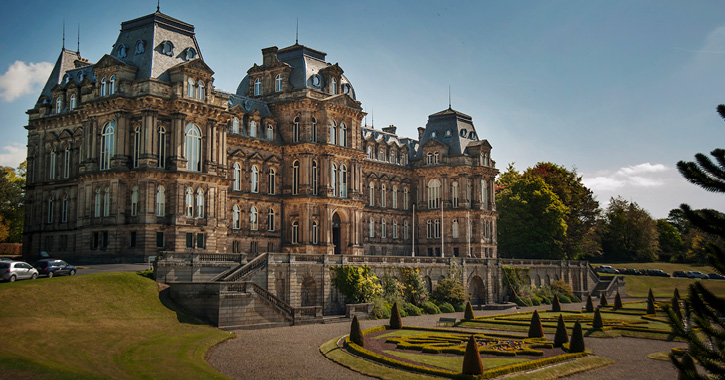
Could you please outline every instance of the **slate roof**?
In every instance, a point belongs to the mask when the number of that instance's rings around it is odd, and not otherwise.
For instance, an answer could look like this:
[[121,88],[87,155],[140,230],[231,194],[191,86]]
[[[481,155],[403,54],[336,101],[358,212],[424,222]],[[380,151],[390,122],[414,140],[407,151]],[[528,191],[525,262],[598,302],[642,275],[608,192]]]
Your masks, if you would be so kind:
[[41,96],[45,96],[49,99],[52,99],[52,88],[62,82],[67,72],[76,68],[75,61],[81,61],[82,59],[78,52],[68,50],[63,48],[44,87],[41,93]]
[[241,106],[247,113],[253,110],[257,110],[259,112],[261,117],[265,117],[271,113],[266,103],[263,101],[221,91],[216,90],[217,93],[227,95],[229,98],[228,104],[228,108],[231,108],[237,105]]
[[450,108],[430,115],[420,142],[420,147],[425,146],[431,139],[449,146],[449,155],[454,156],[463,154],[470,143],[479,141],[471,116]]

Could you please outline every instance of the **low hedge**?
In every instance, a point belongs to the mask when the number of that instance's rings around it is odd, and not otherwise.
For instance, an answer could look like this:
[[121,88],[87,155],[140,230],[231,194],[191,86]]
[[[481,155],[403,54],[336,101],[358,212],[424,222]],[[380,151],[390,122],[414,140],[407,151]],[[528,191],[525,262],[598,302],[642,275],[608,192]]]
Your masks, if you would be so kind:
[[426,313],[427,314],[440,314],[441,310],[434,303],[430,301],[427,301],[423,303],[422,302],[421,307],[422,311]]
[[447,302],[444,302],[438,305],[438,306],[441,313],[451,313],[455,312],[454,306]]
[[401,308],[400,312],[402,317],[404,312],[406,316],[418,316],[422,315],[422,313],[421,309],[411,303],[404,303]]

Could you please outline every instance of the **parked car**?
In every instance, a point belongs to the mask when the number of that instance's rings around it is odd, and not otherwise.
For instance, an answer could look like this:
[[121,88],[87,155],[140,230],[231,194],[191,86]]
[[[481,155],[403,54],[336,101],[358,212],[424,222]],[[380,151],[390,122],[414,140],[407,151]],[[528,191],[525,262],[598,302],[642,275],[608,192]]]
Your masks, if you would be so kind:
[[608,265],[599,265],[601,266],[597,267],[597,272],[604,273],[613,274],[617,274],[620,272],[619,271],[612,267]]
[[627,268],[629,269],[623,269],[619,271],[621,273],[619,274],[632,275],[641,275],[641,273],[639,270],[635,269]]
[[76,267],[62,260],[56,259],[44,259],[37,261],[35,266],[37,269],[40,275],[44,275],[50,278],[56,275],[75,275],[77,270]]
[[689,278],[706,279],[708,278],[708,276],[698,271],[688,271],[687,273],[687,277]]
[[725,280],[725,276],[719,274],[713,273],[711,273],[707,275],[707,278],[710,279]]
[[673,271],[672,277],[677,277],[684,278],[688,277],[686,272],[682,271],[675,271],[674,273]]
[[0,262],[0,278],[5,281],[12,282],[22,279],[36,279],[38,276],[38,271],[27,263],[19,261],[14,261],[12,262]]
[[666,277],[670,277],[670,275],[668,273],[658,269],[650,269],[648,270],[647,271],[647,275],[650,276]]
[[12,262],[15,260],[5,257],[0,257],[0,262]]

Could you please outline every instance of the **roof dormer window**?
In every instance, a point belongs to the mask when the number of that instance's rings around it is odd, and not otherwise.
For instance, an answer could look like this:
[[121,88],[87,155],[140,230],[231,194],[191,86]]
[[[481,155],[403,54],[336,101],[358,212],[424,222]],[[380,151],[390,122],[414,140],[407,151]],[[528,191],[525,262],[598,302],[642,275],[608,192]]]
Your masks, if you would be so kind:
[[202,101],[205,99],[205,86],[203,81],[199,81],[198,83],[197,98]]
[[466,137],[467,133],[467,130],[465,129],[461,129],[460,134],[461,137]]
[[260,78],[256,78],[254,82],[254,95],[257,96],[261,95],[261,80]]
[[75,109],[76,107],[76,99],[77,99],[75,94],[70,96],[70,103],[69,107],[71,111]]
[[283,90],[283,78],[282,74],[280,74],[276,76],[275,81],[275,91],[278,92],[282,92]]
[[173,56],[173,52],[174,46],[172,42],[167,40],[162,43],[162,53],[168,56]]
[[191,78],[190,77],[187,81],[187,96],[190,98],[194,98],[195,96],[195,83],[193,79]]
[[335,78],[331,78],[330,83],[330,93],[333,95],[337,94],[337,82]]
[[101,81],[101,96],[106,96],[107,94],[107,79],[104,77]]
[[60,95],[56,100],[56,113],[61,113],[62,109],[62,98]]
[[431,133],[431,138],[435,138],[437,137],[437,133],[438,132],[434,131]]
[[113,76],[110,78],[109,85],[109,89],[108,94],[110,95],[115,94],[115,86],[116,78],[117,77]]
[[345,94],[350,95],[351,91],[351,87],[348,83],[344,83],[342,86],[342,92]]
[[191,47],[190,47],[186,49],[185,56],[185,60],[188,61],[195,59],[197,55],[197,53],[195,49]]
[[136,41],[135,46],[135,53],[133,54],[138,55],[144,53],[145,49],[145,41],[140,39]]
[[450,129],[448,129],[447,131],[446,129],[445,136],[446,137],[451,137],[452,133]]
[[476,133],[473,131],[471,131],[469,135],[469,139],[475,139],[476,137]]
[[127,49],[125,45],[121,43],[117,50],[117,57],[120,58],[126,58],[127,56]]

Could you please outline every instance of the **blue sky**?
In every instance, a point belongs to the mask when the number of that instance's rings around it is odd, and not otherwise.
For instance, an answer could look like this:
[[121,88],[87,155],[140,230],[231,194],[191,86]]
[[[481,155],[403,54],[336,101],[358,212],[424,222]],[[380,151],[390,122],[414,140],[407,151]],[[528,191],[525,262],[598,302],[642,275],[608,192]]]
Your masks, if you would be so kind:
[[[340,63],[376,128],[396,124],[401,135],[415,137],[418,126],[424,126],[428,115],[447,108],[450,84],[453,108],[472,116],[479,136],[489,140],[500,171],[513,161],[520,171],[540,161],[550,161],[578,170],[603,205],[616,194],[637,202],[658,219],[683,202],[725,211],[725,196],[708,193],[682,180],[675,168],[675,162],[725,145],[725,124],[714,108],[725,101],[725,18],[725,1],[576,1],[527,2],[367,1],[275,1],[253,2],[227,1],[161,1],[161,12],[194,25],[204,60],[215,72],[215,87],[233,92],[249,67],[261,61],[261,49],[270,46],[286,47],[294,43],[296,20],[299,16],[299,43],[328,53],[327,61]],[[76,29],[80,23],[81,55],[94,62],[111,51],[122,22],[154,12],[156,1],[129,0],[124,2],[36,1],[4,3],[0,10],[0,97],[1,165],[17,165],[25,156],[27,110],[33,106],[47,77],[48,62],[54,63],[60,51],[63,19],[66,24],[66,48],[76,48]]]

